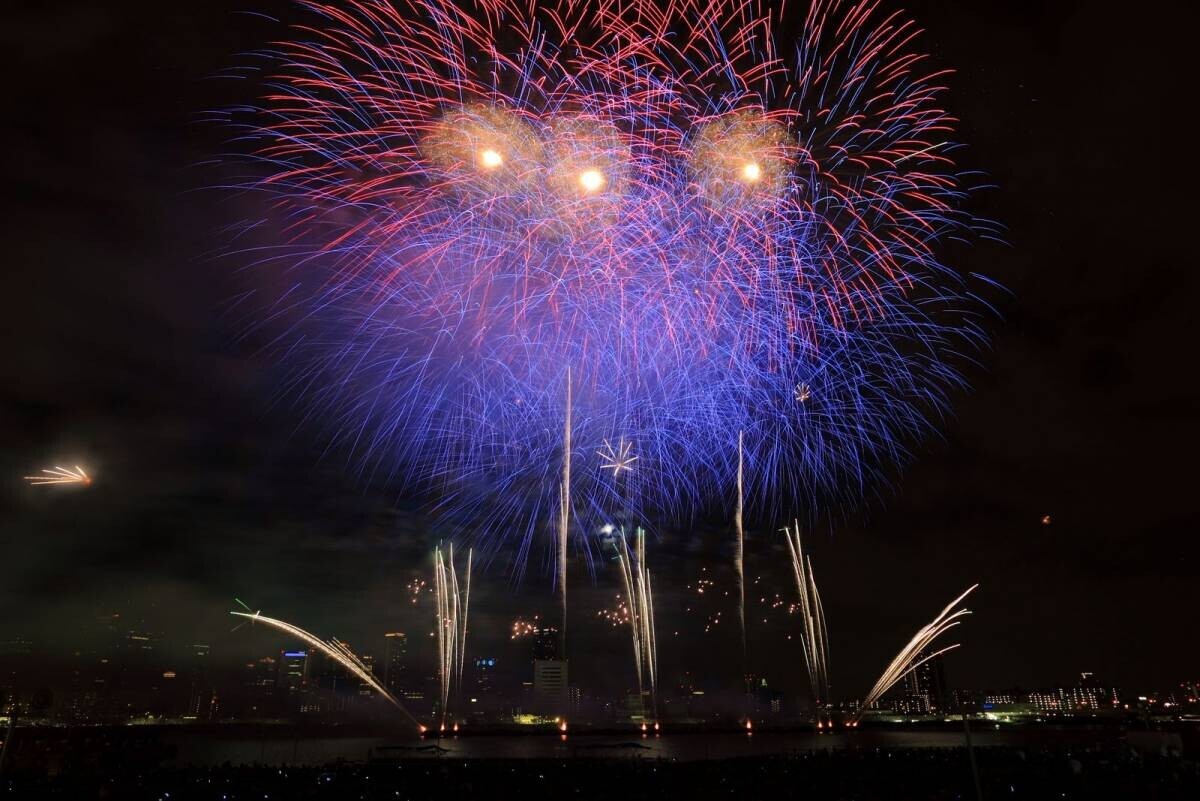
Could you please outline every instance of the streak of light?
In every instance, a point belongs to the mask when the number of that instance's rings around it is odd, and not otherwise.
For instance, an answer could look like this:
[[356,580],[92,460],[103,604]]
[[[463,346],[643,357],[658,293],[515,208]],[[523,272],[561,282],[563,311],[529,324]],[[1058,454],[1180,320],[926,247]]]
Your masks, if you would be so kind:
[[784,529],[800,602],[801,624],[801,640],[807,672],[815,706],[819,707],[830,700],[828,636],[823,607],[812,570],[811,559],[803,552],[799,522],[795,521],[794,528]]
[[23,478],[32,485],[53,485],[74,484],[91,485],[92,479],[83,468],[77,465],[72,468],[64,468],[59,466],[49,469],[43,469],[40,475],[28,476]]
[[980,585],[974,584],[947,605],[932,622],[921,628],[888,665],[864,700],[855,722],[891,688],[905,676],[926,662],[959,647],[956,643],[928,653],[931,646],[942,634],[958,625],[963,617],[970,614],[969,609],[956,607]]
[[318,650],[351,673],[389,702],[416,726],[420,732],[425,729],[401,703],[398,699],[382,686],[372,673],[346,644],[335,638],[323,641],[314,635],[287,622],[262,615],[260,611],[252,612],[231,611],[231,615],[267,625],[297,638]]
[[651,715],[657,718],[657,647],[654,620],[654,605],[650,574],[645,560],[645,531],[639,527],[635,534],[635,545],[631,552],[626,536],[620,538],[621,548],[617,554],[626,596],[630,601],[631,612],[629,622],[640,699],[644,694],[649,693]]
[[461,688],[466,644],[472,558],[472,551],[468,550],[464,585],[461,591],[454,562],[453,546],[444,554],[440,547],[434,550],[434,582],[437,605],[437,642],[439,658],[440,705],[441,727],[445,727],[452,688]]

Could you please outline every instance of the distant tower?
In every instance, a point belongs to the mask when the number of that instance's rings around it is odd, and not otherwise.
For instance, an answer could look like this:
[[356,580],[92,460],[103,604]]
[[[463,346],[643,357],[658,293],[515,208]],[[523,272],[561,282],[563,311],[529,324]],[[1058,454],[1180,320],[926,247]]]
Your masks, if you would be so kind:
[[498,660],[494,657],[479,657],[473,661],[473,684],[470,690],[469,701],[472,709],[481,712],[487,712],[498,708],[497,685]]
[[314,668],[312,656],[308,652],[300,650],[286,650],[281,653],[277,665],[276,689],[283,701],[285,708],[290,712],[300,712],[315,711],[310,684],[310,674]]
[[476,658],[474,664],[475,670],[474,679],[475,683],[474,692],[481,697],[485,697],[494,692],[497,666],[497,660],[493,657]]
[[533,685],[535,709],[538,713],[548,715],[565,715],[568,707],[568,672],[566,660],[561,658],[559,632],[555,627],[544,626],[534,630],[531,650],[534,678]]
[[31,679],[31,665],[32,643],[23,637],[16,637],[0,644],[0,714],[9,714],[21,708],[20,700],[22,696],[20,688]]
[[385,634],[385,653],[383,669],[383,683],[386,689],[396,697],[403,697],[406,689],[407,677],[407,635],[402,632],[391,632]]
[[924,705],[929,712],[944,709],[946,705],[946,684],[943,659],[941,655],[937,655],[921,664],[907,676],[906,685],[908,694],[918,699],[923,699]]
[[243,711],[243,716],[250,718],[271,716],[278,713],[279,709],[277,687],[279,672],[276,659],[269,657],[264,657],[246,664],[245,683],[246,702]]
[[1065,691],[1064,695],[1069,698],[1070,704],[1076,708],[1100,709],[1119,705],[1119,698],[1117,690],[1112,687],[1108,687],[1092,672],[1082,672],[1077,686]]
[[282,651],[278,663],[278,672],[276,680],[276,687],[289,693],[301,690],[307,684],[309,663],[307,652],[298,650]]
[[190,663],[187,668],[188,686],[188,697],[184,716],[195,720],[211,720],[216,718],[218,709],[218,698],[209,667],[211,661],[209,644],[194,644],[189,647]]
[[566,715],[568,702],[568,679],[567,662],[563,660],[534,660],[534,700],[536,712],[546,715]]
[[560,641],[557,628],[550,626],[543,626],[538,628],[533,632],[531,648],[531,656],[534,661],[559,660],[560,656]]

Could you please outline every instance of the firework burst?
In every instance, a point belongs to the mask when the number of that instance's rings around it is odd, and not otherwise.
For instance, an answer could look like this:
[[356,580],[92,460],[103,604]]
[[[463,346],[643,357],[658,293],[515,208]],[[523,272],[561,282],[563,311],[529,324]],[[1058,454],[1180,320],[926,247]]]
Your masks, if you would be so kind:
[[748,514],[772,515],[857,500],[884,464],[904,457],[907,443],[930,428],[960,380],[955,364],[983,338],[963,279],[935,258],[938,242],[979,229],[961,209],[967,190],[951,159],[954,120],[943,107],[941,74],[913,47],[920,33],[911,21],[866,2],[815,1],[803,17],[786,20],[797,39],[780,42],[775,32],[785,11],[731,0],[630,1],[354,0],[344,3],[301,2],[314,17],[265,57],[271,78],[260,107],[230,114],[254,148],[250,186],[271,198],[270,223],[282,243],[260,265],[286,270],[279,296],[262,293],[287,395],[303,404],[331,442],[355,454],[361,472],[426,489],[450,518],[488,547],[515,540],[522,559],[540,530],[559,546],[558,573],[565,596],[565,530],[579,543],[622,502],[645,518],[682,520],[718,507],[741,471]]

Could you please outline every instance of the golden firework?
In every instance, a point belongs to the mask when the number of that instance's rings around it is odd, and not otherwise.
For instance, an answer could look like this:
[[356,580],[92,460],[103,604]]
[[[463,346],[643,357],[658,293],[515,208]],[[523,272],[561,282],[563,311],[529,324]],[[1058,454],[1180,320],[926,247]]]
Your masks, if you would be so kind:
[[471,105],[446,113],[431,129],[421,143],[422,155],[447,176],[447,181],[456,186],[492,194],[514,191],[537,180],[545,157],[540,138],[532,125],[514,111],[484,105]]
[[28,476],[23,477],[33,485],[51,485],[74,484],[91,485],[92,478],[80,467],[68,468],[57,467],[42,470],[40,475]]
[[744,111],[727,115],[704,123],[693,141],[690,166],[699,191],[710,203],[719,204],[739,203],[760,199],[775,199],[783,196],[787,190],[797,149],[785,126],[760,112]]

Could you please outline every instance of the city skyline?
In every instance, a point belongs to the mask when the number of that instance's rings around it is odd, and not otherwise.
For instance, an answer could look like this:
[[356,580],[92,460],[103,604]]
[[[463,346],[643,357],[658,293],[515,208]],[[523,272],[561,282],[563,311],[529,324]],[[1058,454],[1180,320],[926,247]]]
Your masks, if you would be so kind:
[[[66,670],[46,675],[32,657],[36,645],[28,640],[0,641],[0,688],[5,712],[72,723],[168,722],[373,720],[403,726],[401,718],[361,679],[303,641],[283,634],[269,651],[243,664],[222,663],[208,643],[184,643],[145,629],[126,629],[118,616],[97,620],[109,636],[108,646],[75,653]],[[847,715],[862,708],[862,694],[835,695],[827,705],[814,706],[810,691],[781,692],[782,669],[748,676],[749,696],[730,686],[726,677],[686,672],[663,679],[658,714],[651,715],[635,698],[634,681],[617,690],[567,685],[559,669],[557,628],[519,620],[507,647],[469,660],[463,683],[453,690],[448,718],[440,713],[437,666],[409,659],[406,632],[384,632],[357,647],[346,644],[368,670],[420,720],[497,725],[570,717],[576,723],[619,725],[634,720],[731,723],[749,712],[760,724],[789,724]],[[1090,671],[1029,687],[1010,685],[969,688],[948,680],[944,654],[919,664],[868,710],[868,714],[938,719],[968,710],[1006,722],[1058,716],[1188,715],[1200,710],[1200,681],[1193,677],[1161,688],[1121,688]]]

